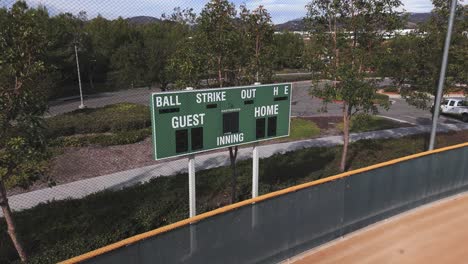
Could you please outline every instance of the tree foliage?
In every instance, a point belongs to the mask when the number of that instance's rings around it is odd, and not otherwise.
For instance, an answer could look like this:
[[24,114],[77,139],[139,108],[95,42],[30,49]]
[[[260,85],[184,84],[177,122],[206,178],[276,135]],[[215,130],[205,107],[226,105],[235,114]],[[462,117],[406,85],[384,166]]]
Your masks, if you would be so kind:
[[[169,76],[176,84],[177,88],[208,86],[209,87],[231,85],[251,84],[257,80],[264,82],[270,82],[273,72],[275,50],[273,40],[273,27],[270,14],[264,7],[260,6],[254,10],[250,10],[244,5],[240,6],[239,16],[237,14],[235,5],[225,0],[213,0],[206,5],[199,17],[195,19],[197,22],[196,26],[190,28],[186,38],[180,39],[167,67]],[[189,17],[189,21],[193,21],[193,16],[187,15],[181,15],[179,9],[174,21],[179,21],[181,17]],[[190,23],[181,23],[185,25],[190,25]]]
[[175,87],[181,89],[188,87],[200,87],[200,83],[202,79],[207,77],[208,67],[208,57],[204,50],[204,43],[207,41],[203,35],[199,34],[194,34],[185,40],[178,43],[176,50],[170,60],[167,69],[173,80],[175,80]]
[[[366,78],[369,72],[374,71],[379,64],[375,59],[380,50],[388,32],[401,26],[401,14],[395,10],[402,4],[399,0],[363,0],[359,1],[351,0],[344,1],[328,0],[311,1],[307,6],[307,16],[305,21],[308,25],[311,36],[320,54],[313,54],[323,60],[319,74],[313,76],[315,80],[312,89],[313,94],[324,99],[324,107],[326,111],[326,105],[333,100],[339,99],[343,101],[342,107],[344,128],[343,133],[344,144],[340,168],[343,172],[346,168],[346,160],[349,141],[349,128],[351,117],[357,113],[373,114],[377,112],[376,101],[376,89],[374,83]],[[325,83],[321,82],[322,78],[330,81]],[[382,107],[389,107],[385,103]]]
[[219,86],[222,87],[224,80],[227,75],[229,62],[233,58],[233,49],[237,39],[239,37],[235,28],[234,19],[237,13],[234,4],[233,4],[226,0],[213,0],[205,5],[198,19],[198,28],[206,37],[209,41],[205,42],[207,46],[206,51],[210,59],[209,63],[216,70]]
[[305,47],[304,41],[301,35],[300,35],[285,31],[280,34],[275,34],[273,38],[275,56],[274,59],[275,68],[278,69],[290,68],[291,69],[299,69],[304,67],[303,61],[301,60],[304,53]]
[[274,31],[271,19],[271,16],[265,8],[260,6],[251,12],[245,5],[241,6],[240,19],[242,25],[241,32],[244,42],[243,48],[244,50],[246,60],[244,63],[247,69],[245,74],[249,76],[249,80],[254,80],[259,83],[260,79],[261,75],[266,82],[271,80],[273,65],[273,54],[274,50],[273,45],[273,31]]
[[[430,106],[433,100],[432,96],[436,95],[441,66],[444,43],[447,31],[450,1],[445,1],[433,0],[434,8],[428,21],[419,25],[419,29],[414,33],[408,36],[399,36],[391,40],[386,44],[385,57],[386,64],[382,65],[382,75],[390,77],[394,79],[395,83],[401,90],[402,95],[407,102],[419,108],[426,109]],[[449,57],[445,83],[444,87],[452,87],[456,84],[465,83],[468,79],[468,38],[466,34],[466,30],[468,26],[468,7],[459,5],[457,8],[452,35],[451,45],[449,51]],[[444,92],[450,91],[445,88]]]
[[27,257],[16,231],[6,194],[6,188],[18,186],[27,187],[41,176],[45,169],[44,160],[46,153],[42,117],[46,108],[47,66],[44,62],[46,51],[50,44],[46,34],[48,14],[44,8],[29,9],[25,2],[17,1],[10,10],[0,9],[0,128],[0,203],[8,228],[8,233],[21,259],[25,261]]
[[28,9],[26,3],[19,1],[8,11],[2,10],[6,15],[6,20],[1,22],[7,27],[1,27],[0,50],[0,154],[0,180],[8,186],[20,186],[27,187],[36,176],[40,173],[43,166],[37,166],[37,171],[33,168],[41,162],[45,143],[43,133],[42,116],[46,108],[46,93],[49,82],[47,75],[47,66],[44,62],[45,53],[50,43],[46,33],[46,25],[41,18],[48,15],[43,9]]
[[[44,32],[49,43],[42,60],[49,65],[48,74],[51,84],[46,90],[49,98],[65,97],[78,95],[78,78],[74,46],[77,46],[84,94],[136,87],[159,87],[163,89],[186,86],[209,87],[231,85],[250,84],[256,80],[263,82],[270,82],[275,66],[300,68],[300,58],[302,51],[302,39],[285,37],[281,43],[274,40],[271,16],[263,6],[250,10],[245,6],[238,8],[232,3],[226,0],[213,0],[208,2],[198,17],[191,8],[183,9],[175,7],[172,14],[163,14],[160,20],[149,23],[133,23],[131,19],[118,18],[111,20],[100,15],[90,20],[85,12],[73,13],[60,13],[50,17],[45,7],[29,9],[40,11],[43,15],[37,18],[37,22],[44,26]],[[286,55],[294,53],[295,59],[293,63],[286,62]],[[279,61],[274,58],[279,55],[283,56]],[[0,21],[7,16],[0,14]],[[292,38],[293,45],[288,44]]]

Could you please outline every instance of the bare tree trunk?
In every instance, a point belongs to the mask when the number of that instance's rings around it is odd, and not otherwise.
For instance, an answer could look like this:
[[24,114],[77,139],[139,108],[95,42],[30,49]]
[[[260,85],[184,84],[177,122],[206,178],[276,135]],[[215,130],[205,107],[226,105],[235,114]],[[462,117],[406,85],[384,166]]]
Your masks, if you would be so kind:
[[225,69],[223,72],[224,72],[224,81],[228,82],[228,86],[231,81],[230,78],[228,80],[228,73]]
[[255,53],[256,59],[256,82],[259,82],[259,57],[260,53],[259,49],[259,45],[260,39],[259,41],[259,37],[257,34],[256,39],[256,49],[255,51],[256,55]]
[[236,161],[238,150],[238,146],[233,147],[229,147],[230,160],[232,172],[231,187],[232,191],[231,192],[231,203],[235,203],[236,201],[237,196],[236,192],[237,186],[237,174]]
[[219,86],[222,87],[223,87],[222,75],[221,62],[221,57],[218,57],[218,76]]
[[92,74],[88,74],[88,77],[91,90],[93,91],[95,90],[94,87],[93,78]]
[[347,155],[349,143],[350,120],[350,116],[347,110],[347,104],[343,102],[343,146],[341,159],[340,166],[340,172],[344,172],[346,169],[346,165]]
[[[337,72],[339,65],[339,51],[337,43],[337,31],[336,18],[335,16],[334,28],[333,41],[334,45],[335,57],[335,72],[336,70]],[[335,77],[336,76],[336,72],[335,73]]]
[[27,260],[27,256],[23,247],[17,235],[15,228],[15,224],[13,219],[12,214],[8,201],[6,193],[6,190],[2,181],[0,181],[0,203],[7,226],[7,232],[11,238],[12,242],[15,247],[20,258],[22,262],[26,262]]

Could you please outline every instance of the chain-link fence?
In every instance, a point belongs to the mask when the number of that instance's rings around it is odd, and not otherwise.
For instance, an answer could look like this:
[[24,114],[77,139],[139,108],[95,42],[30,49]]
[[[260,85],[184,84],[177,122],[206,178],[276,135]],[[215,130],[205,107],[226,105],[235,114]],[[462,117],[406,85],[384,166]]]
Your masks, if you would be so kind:
[[[289,137],[260,143],[260,195],[339,173],[343,140],[343,115],[346,98],[314,95],[312,82],[322,89],[335,83],[323,74],[333,58],[315,52],[326,49],[315,42],[314,28],[303,19],[307,14],[309,1],[206,1],[113,1],[0,0],[0,77],[2,122],[0,145],[0,178],[16,223],[16,233],[32,263],[49,263],[71,257],[139,233],[154,229],[186,218],[189,211],[187,165],[187,157],[154,161],[151,134],[150,95],[155,92],[181,90],[191,86],[196,89],[272,83],[292,82],[291,113],[291,132]],[[371,94],[381,94],[366,103],[380,109],[379,116],[351,119],[351,142],[345,170],[358,168],[426,150],[426,134],[432,117],[430,112],[410,105],[396,92],[406,84],[406,79],[397,84],[395,76],[401,73],[388,70],[416,62],[390,60],[379,52],[380,64],[365,65],[367,75],[359,75],[364,80],[377,80]],[[197,212],[201,213],[250,198],[252,194],[252,145],[243,145],[237,154],[235,175],[227,148],[196,155]],[[454,118],[443,115],[439,147],[468,141],[467,126],[460,115]],[[466,88],[465,53],[455,53],[450,93],[461,96]],[[8,234],[2,231],[0,235],[0,263],[19,262],[18,253]],[[454,37],[459,49],[466,48],[466,39]],[[394,50],[386,46],[395,44],[387,40],[379,43],[385,51]],[[378,99],[393,104],[389,111],[385,110]],[[0,221],[0,230],[8,230],[3,217]],[[430,13],[423,16],[418,23],[429,21]],[[386,66],[385,71],[376,71],[377,66]],[[1,199],[2,208],[6,210],[6,200]],[[329,102],[325,111],[323,102]]]

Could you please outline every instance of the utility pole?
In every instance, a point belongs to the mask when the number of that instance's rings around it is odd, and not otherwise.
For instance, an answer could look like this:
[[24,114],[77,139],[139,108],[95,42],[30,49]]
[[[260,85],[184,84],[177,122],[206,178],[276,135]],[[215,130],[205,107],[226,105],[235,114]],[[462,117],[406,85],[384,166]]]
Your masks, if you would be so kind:
[[430,139],[429,150],[433,150],[435,145],[436,132],[437,128],[438,119],[440,111],[440,107],[442,96],[445,79],[447,64],[452,32],[456,7],[457,3],[457,0],[452,0],[451,6],[448,26],[447,33],[445,41],[443,56],[440,74],[438,86],[437,94],[434,106],[434,112],[431,132]]
[[77,107],[80,109],[82,109],[86,107],[84,104],[83,99],[82,87],[80,73],[79,61],[78,56],[77,44],[75,41],[74,45],[75,53],[77,67],[77,71],[79,86],[80,96],[81,104]]

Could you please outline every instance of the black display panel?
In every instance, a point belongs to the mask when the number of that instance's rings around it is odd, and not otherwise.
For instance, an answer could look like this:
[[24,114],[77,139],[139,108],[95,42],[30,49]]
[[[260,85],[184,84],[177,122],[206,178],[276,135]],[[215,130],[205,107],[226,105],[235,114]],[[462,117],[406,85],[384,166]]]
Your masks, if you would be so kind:
[[183,130],[179,130],[175,131],[176,143],[176,153],[188,152],[188,130],[186,129]]
[[239,112],[232,112],[230,113],[224,113],[223,116],[223,132],[224,134],[231,133],[238,133],[239,131]]

